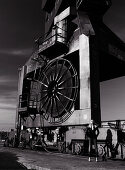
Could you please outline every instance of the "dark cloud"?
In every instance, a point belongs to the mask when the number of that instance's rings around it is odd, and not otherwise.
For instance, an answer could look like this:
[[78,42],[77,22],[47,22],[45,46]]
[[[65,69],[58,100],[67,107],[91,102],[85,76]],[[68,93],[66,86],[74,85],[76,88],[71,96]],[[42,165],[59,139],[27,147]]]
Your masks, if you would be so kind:
[[0,98],[0,109],[11,110],[15,110],[16,106],[17,94],[17,83],[14,79],[7,77],[0,77],[0,95],[1,93]]
[[1,39],[0,40],[0,48],[3,47],[12,47],[17,48],[21,47],[32,46],[33,44],[34,39],[38,37],[41,33],[42,35],[43,25],[43,20],[41,8],[41,0],[16,0],[3,0],[1,1],[0,2],[0,22],[1,20],[0,35]]
[[107,12],[104,17],[104,21],[106,24],[107,25],[108,25],[113,32],[117,34],[115,35],[118,35],[125,43],[125,0],[112,0],[112,5],[111,7]]
[[[14,126],[15,122],[15,118],[17,101],[17,96],[18,74],[18,68],[23,66],[32,53],[34,45],[34,40],[43,34],[44,26],[43,28],[43,23],[44,19],[43,14],[41,10],[41,4],[42,0],[1,0],[0,3],[0,126],[0,130],[2,127],[7,128]],[[1,122],[3,123],[1,126]]]
[[15,71],[15,75],[18,70],[18,66],[19,67],[25,64],[25,63],[30,56],[31,54],[32,49],[6,49],[8,50],[2,49],[4,50],[0,50],[0,60],[1,58],[0,66],[1,70],[0,68],[0,74],[2,71],[4,75],[5,72],[5,75],[7,71],[8,72],[11,74],[11,72],[13,72],[12,76],[13,76]]

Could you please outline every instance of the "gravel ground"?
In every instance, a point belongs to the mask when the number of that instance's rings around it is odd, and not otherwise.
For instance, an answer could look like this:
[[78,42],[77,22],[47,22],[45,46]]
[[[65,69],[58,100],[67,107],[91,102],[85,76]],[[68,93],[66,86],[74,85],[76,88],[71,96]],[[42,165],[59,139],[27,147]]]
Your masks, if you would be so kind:
[[[33,151],[26,149],[25,150],[12,148],[4,148],[4,147],[0,150],[1,154],[0,152],[1,158],[3,154],[4,156],[4,162],[7,162],[11,156],[12,161],[9,161],[9,165],[8,163],[7,167],[14,165],[14,163],[17,165],[20,166],[21,163],[23,165],[28,168],[26,169],[35,170],[125,170],[125,161],[121,160],[112,160],[102,161],[100,158],[98,162],[95,162],[95,157],[94,159],[93,157],[91,162],[88,162],[88,157],[83,156],[79,156],[67,154],[57,153],[38,151]],[[17,157],[20,164],[17,163]],[[13,160],[15,162],[13,163],[12,162]],[[21,167],[22,169],[24,168],[22,167]]]

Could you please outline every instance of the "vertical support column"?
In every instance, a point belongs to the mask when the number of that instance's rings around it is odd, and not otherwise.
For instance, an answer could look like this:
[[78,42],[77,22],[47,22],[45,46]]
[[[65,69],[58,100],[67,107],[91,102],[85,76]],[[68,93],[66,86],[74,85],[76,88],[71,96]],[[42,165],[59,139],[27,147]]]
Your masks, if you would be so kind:
[[15,128],[18,128],[20,119],[19,116],[18,110],[19,104],[19,96],[22,95],[23,84],[23,80],[25,72],[25,66],[22,67],[22,68],[18,70],[18,90],[17,97],[17,101],[16,106],[17,104],[16,113],[15,124]]
[[[79,37],[79,53],[80,61],[79,59],[80,64],[79,62],[80,68],[79,67],[80,71],[80,110],[87,110],[91,108],[90,90],[90,59],[89,54],[90,56],[89,51],[89,37],[83,34],[82,33]],[[90,122],[91,116],[89,113],[92,113],[90,112],[86,115],[86,120]],[[88,123],[87,121],[86,123]],[[86,112],[87,114],[87,111]]]
[[89,37],[83,34],[82,33],[79,37],[79,45],[80,69],[80,110],[84,110],[83,115],[85,122],[87,123],[92,119],[96,122],[94,123],[100,124],[101,122],[100,100],[100,93],[99,74],[99,46],[97,37],[94,35],[89,36]]
[[[88,57],[89,55],[88,60],[89,64],[88,69],[88,73],[87,73],[85,68],[86,68],[85,62],[84,59],[81,68],[83,73],[81,74],[84,75],[84,79],[82,80],[80,84],[82,83],[81,87],[83,87],[84,84],[85,86],[85,81],[89,86],[90,86],[89,89],[90,97],[88,98],[89,104],[90,109],[91,107],[91,112],[90,119],[92,119],[98,124],[102,123],[101,122],[100,105],[100,95],[99,76],[99,45],[97,35],[99,31],[98,28],[98,23],[100,19],[100,15],[99,18],[94,16],[94,13],[91,17],[83,11],[78,11],[78,19],[79,23],[80,33],[87,35],[89,38],[89,43],[88,48],[89,46]],[[86,45],[83,43],[81,43],[80,48],[80,52],[81,50],[83,54],[84,56],[84,51],[86,51],[84,47],[82,47]],[[90,81],[87,83],[87,81],[85,79],[86,76],[89,72],[90,76]],[[79,99],[83,99],[79,101],[81,102],[85,102],[82,97]],[[87,94],[83,94],[86,92],[82,93],[80,94],[82,95],[86,95],[87,97]],[[89,79],[89,76],[88,77]]]
[[92,118],[95,122],[95,123],[99,124],[101,123],[101,119],[100,102],[100,92],[99,75],[99,56],[100,58],[99,49],[99,45],[97,36],[93,35],[94,36],[90,36],[90,74],[91,90],[91,120]]
[[79,36],[82,37],[83,37],[83,36],[88,38],[87,43],[88,43],[87,47],[85,41],[83,41],[85,38],[83,38],[83,40],[80,39],[80,47],[79,45],[80,53],[80,109],[90,108],[90,113],[89,118],[88,120],[92,119],[98,124],[100,124],[101,120],[100,109],[100,96],[99,77],[99,60],[98,47],[98,43],[95,30],[96,30],[97,24],[95,25],[93,25],[90,19],[90,17],[84,12],[80,11],[78,12],[78,16],[80,32],[81,33],[83,34]]

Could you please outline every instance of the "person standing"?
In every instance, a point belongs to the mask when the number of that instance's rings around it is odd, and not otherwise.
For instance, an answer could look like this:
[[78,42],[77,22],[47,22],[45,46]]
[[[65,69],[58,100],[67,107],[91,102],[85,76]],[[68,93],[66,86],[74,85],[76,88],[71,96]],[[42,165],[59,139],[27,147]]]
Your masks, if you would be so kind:
[[99,130],[97,126],[95,125],[93,120],[91,120],[88,127],[87,128],[86,134],[88,138],[89,142],[89,150],[88,148],[89,152],[89,159],[87,160],[91,161],[91,154],[92,148],[92,144],[94,144],[95,151],[96,161],[97,163],[98,159],[98,157],[97,159],[98,155],[97,140],[97,138],[99,134]]

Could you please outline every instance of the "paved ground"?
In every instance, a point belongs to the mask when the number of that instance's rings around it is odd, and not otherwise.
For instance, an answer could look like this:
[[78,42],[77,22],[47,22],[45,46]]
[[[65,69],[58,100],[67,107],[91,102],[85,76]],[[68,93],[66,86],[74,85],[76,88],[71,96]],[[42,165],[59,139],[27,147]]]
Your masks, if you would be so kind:
[[27,168],[23,166],[23,165],[17,162],[17,158],[18,159],[16,155],[12,153],[8,152],[2,152],[4,151],[0,152],[0,170],[22,170],[27,169]]
[[[49,153],[41,151],[33,151],[26,149],[26,150],[11,148],[6,147],[2,147],[0,150],[0,155],[4,155],[2,156],[6,158],[7,154],[5,153],[8,153],[8,157],[12,157],[11,156],[10,154],[17,155],[18,159],[18,163],[19,162],[25,166],[28,168],[26,169],[30,169],[35,170],[33,169],[40,170],[125,170],[125,161],[119,160],[109,160],[103,163],[101,159],[97,162],[96,163],[94,157],[91,162],[88,162],[88,158],[86,157],[73,155],[57,153]],[[16,156],[15,158],[13,157],[16,161]],[[11,166],[10,164],[10,168],[11,170]],[[11,163],[13,164],[12,161]]]

